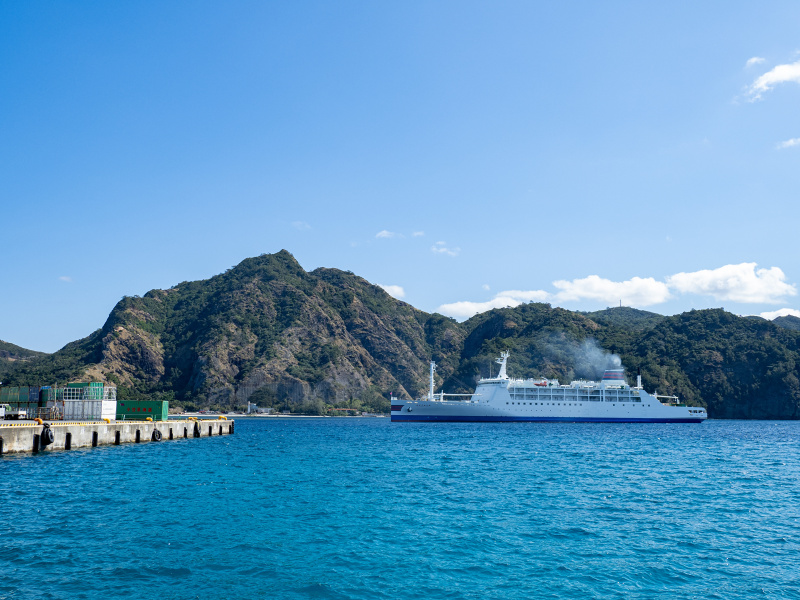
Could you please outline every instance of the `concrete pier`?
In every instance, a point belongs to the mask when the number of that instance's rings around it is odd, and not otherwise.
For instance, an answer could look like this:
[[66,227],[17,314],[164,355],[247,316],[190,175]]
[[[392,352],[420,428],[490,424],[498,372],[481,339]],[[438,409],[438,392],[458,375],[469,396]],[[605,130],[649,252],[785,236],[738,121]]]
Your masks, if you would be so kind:
[[143,443],[234,434],[234,421],[222,419],[203,419],[198,420],[140,421],[112,421],[66,422],[56,421],[39,424],[32,422],[17,423],[6,421],[0,421],[0,454],[17,453],[35,453],[129,443]]

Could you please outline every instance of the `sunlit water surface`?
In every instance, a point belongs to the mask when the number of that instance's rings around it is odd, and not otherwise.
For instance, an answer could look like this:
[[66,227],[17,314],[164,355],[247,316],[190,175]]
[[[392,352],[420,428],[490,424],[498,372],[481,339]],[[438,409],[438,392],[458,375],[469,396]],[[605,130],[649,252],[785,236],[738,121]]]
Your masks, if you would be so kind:
[[702,424],[495,423],[489,424],[390,423],[387,419],[238,419],[235,435],[1,458],[0,463],[0,597],[61,599],[160,598],[414,599],[507,598],[800,598],[800,422],[709,421]]

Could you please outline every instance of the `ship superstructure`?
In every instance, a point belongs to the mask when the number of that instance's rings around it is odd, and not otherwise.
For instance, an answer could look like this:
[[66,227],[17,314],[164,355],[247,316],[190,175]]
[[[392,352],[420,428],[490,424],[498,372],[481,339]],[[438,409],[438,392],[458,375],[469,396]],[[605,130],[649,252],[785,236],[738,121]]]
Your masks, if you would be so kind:
[[708,417],[705,408],[685,406],[677,397],[647,393],[641,386],[641,377],[637,376],[637,386],[628,386],[623,368],[606,370],[601,381],[576,380],[564,386],[555,379],[513,379],[508,377],[506,368],[509,352],[503,352],[496,362],[501,366],[496,377],[482,378],[473,394],[448,394],[434,392],[434,379],[435,363],[431,364],[430,389],[427,396],[419,400],[403,401],[392,397],[391,406],[391,421],[504,421],[673,422],[700,423]]

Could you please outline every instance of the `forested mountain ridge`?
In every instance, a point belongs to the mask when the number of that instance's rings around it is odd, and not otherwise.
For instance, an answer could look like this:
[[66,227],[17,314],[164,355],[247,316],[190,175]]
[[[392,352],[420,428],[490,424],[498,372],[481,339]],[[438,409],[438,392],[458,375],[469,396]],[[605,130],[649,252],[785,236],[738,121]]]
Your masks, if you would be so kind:
[[478,377],[488,376],[500,351],[510,349],[509,374],[513,377],[548,376],[567,382],[574,378],[596,378],[620,360],[632,380],[640,367],[646,390],[678,395],[690,404],[706,406],[712,418],[800,418],[800,333],[762,319],[737,317],[720,309],[693,311],[670,317],[624,307],[581,313],[536,303],[481,313],[463,323],[415,309],[352,273],[323,267],[306,273],[288,251],[243,260],[238,266],[207,280],[181,283],[167,290],[153,290],[141,297],[122,298],[101,329],[55,353],[13,363],[7,379],[11,384],[36,385],[89,377],[119,384],[121,396],[163,398],[187,407],[242,407],[249,402],[320,413],[325,405],[352,406],[370,410],[386,410],[388,391],[405,398],[426,392],[429,360],[437,361],[437,385],[450,392],[472,392]]
[[35,351],[23,348],[19,346],[0,340],[0,381],[2,381],[7,373],[11,372],[20,361],[26,362],[41,357],[45,356],[45,353]]

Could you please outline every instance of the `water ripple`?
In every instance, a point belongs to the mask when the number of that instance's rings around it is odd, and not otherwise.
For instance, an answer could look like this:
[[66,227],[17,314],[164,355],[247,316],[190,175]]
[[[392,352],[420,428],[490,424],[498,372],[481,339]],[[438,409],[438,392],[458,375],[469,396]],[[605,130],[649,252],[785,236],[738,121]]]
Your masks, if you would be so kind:
[[583,598],[800,598],[800,460],[798,423],[709,421],[701,425],[615,424],[391,424],[385,419],[240,419],[235,436],[71,451],[0,459],[3,511],[0,527],[0,599],[129,597],[198,598],[464,599]]

